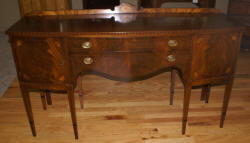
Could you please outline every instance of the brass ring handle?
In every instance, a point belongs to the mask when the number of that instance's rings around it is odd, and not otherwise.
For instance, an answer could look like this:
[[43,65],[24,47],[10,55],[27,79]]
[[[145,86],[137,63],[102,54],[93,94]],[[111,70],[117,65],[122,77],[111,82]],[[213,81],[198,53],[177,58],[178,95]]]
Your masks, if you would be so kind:
[[167,58],[168,61],[171,62],[175,62],[176,60],[176,56],[174,55],[168,55]]
[[17,40],[16,42],[16,46],[19,47],[23,45],[23,41],[21,40]]
[[92,46],[91,42],[85,42],[80,46],[84,49],[88,49],[92,47]]
[[60,66],[64,66],[64,60],[61,60],[59,63]]
[[83,61],[84,63],[84,64],[88,65],[92,64],[94,60],[92,60],[94,59],[90,57],[86,57],[86,59],[85,57]]
[[178,44],[177,40],[169,40],[168,42],[168,46],[173,47],[179,46],[178,45]]

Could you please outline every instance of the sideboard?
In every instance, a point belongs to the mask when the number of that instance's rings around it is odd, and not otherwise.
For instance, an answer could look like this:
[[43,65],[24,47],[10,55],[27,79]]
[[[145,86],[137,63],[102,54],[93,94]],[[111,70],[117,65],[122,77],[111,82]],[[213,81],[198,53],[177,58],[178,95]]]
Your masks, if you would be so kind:
[[102,76],[113,80],[126,81],[133,81],[147,79],[156,75],[164,72],[171,68],[176,69],[179,73],[184,86],[182,133],[185,134],[191,91],[192,88],[198,86],[224,84],[226,85],[221,117],[220,123],[220,127],[223,127],[232,87],[236,64],[243,28],[236,23],[229,20],[224,14],[220,14],[217,10],[204,8],[184,9],[173,8],[167,9],[152,9],[130,10],[125,7],[116,7],[114,11],[110,10],[81,10],[53,11],[33,12],[25,16],[12,26],[6,32],[9,36],[17,71],[20,86],[26,111],[33,136],[36,136],[36,132],[29,95],[29,92],[33,90],[44,91],[65,91],[68,95],[73,127],[76,140],[78,136],[74,96],[74,89],[79,75],[94,74]]

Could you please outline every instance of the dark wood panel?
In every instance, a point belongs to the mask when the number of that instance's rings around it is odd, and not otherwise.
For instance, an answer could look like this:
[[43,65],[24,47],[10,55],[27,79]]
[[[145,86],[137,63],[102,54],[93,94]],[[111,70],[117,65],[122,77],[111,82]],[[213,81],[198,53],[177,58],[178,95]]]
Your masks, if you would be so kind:
[[13,40],[12,47],[13,45],[15,55],[18,60],[16,62],[18,70],[18,74],[20,81],[29,82],[55,83],[61,83],[65,82],[66,78],[66,72],[68,71],[66,65],[65,52],[62,46],[61,41],[60,39],[53,39],[49,38],[45,39],[37,38],[32,39],[24,38],[16,38]]
[[194,48],[192,68],[192,75],[195,81],[196,80],[200,80],[207,79],[215,77],[222,77],[227,75],[231,75],[234,72],[235,62],[237,58],[238,53],[238,49],[235,47],[239,47],[238,44],[239,46],[240,37],[238,33],[232,33],[234,34],[229,33],[225,34],[211,35],[201,35],[195,36],[194,41]]
[[126,38],[76,38],[68,39],[68,46],[71,53],[104,53],[115,52],[119,53],[134,52],[143,52],[162,51],[166,50],[173,51],[186,51],[191,49],[187,46],[191,42],[191,38],[187,36],[183,37],[182,36],[176,37],[171,36],[167,37],[163,37],[157,36],[159,37],[148,37]]
[[[173,66],[182,70],[190,69],[188,68],[191,67],[186,65],[191,65],[190,58],[189,54],[182,52],[184,54],[180,54],[181,52],[177,54],[172,53],[167,51],[160,51],[156,52],[147,53],[149,52],[131,53],[119,53],[95,55],[72,55],[71,58],[73,74],[75,78],[81,73],[88,74],[97,74],[105,76],[109,76],[113,79],[131,81],[138,80],[150,77],[156,73],[159,73],[160,71]],[[170,54],[174,54],[176,58],[176,61],[171,62],[167,60],[167,56],[172,55]],[[93,61],[90,65],[83,62],[85,58],[91,58]]]

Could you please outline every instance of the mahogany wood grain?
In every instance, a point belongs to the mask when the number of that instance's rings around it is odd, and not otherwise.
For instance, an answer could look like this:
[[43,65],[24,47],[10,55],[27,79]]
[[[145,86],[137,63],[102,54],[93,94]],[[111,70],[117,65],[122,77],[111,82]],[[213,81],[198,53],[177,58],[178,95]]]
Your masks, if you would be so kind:
[[83,89],[82,85],[83,87],[82,82],[83,79],[81,75],[79,77],[78,75],[77,82],[78,92],[80,104],[81,109],[85,108],[84,107],[83,100]]
[[43,109],[46,110],[47,109],[46,104],[46,99],[45,92],[42,91],[40,92],[42,104],[43,105]]
[[206,85],[202,87],[201,98],[200,99],[201,101],[205,101],[205,103],[208,103],[209,102],[210,92],[211,88],[210,85]]
[[27,88],[26,88],[21,85],[21,90],[23,98],[24,105],[25,107],[28,119],[28,123],[29,122],[33,137],[34,136],[36,136],[36,132],[35,125],[33,117],[32,109],[31,105],[29,92]]
[[[59,15],[66,16],[75,16],[85,14],[114,14],[129,13],[133,14],[142,13],[149,13],[153,14],[157,13],[174,14],[217,14],[221,13],[216,9],[208,8],[145,8],[138,10],[134,9],[130,9],[132,8],[128,6],[124,7],[117,6],[116,8],[115,6],[115,10],[105,9],[98,9],[80,10],[66,10],[48,11],[36,11],[29,13],[26,14],[26,16],[56,16],[54,15],[61,16]],[[95,15],[98,16],[100,15]]]
[[202,89],[201,96],[200,100],[203,101],[205,100],[206,96],[206,90],[207,92],[206,87],[203,87]]
[[230,77],[227,82],[226,85],[224,97],[222,110],[220,123],[220,127],[223,128],[224,124],[224,122],[226,115],[229,102],[230,96],[231,96],[231,92],[233,84],[233,77]]
[[171,78],[170,91],[170,105],[173,105],[174,91],[175,86],[176,72],[175,74],[176,71],[175,70],[171,70]]
[[73,85],[71,88],[70,86],[67,92],[68,92],[68,100],[70,108],[72,122],[75,138],[76,139],[78,139],[78,132],[77,121],[76,116],[75,105],[74,92]]
[[[157,8],[161,7],[162,4],[166,2],[194,2],[191,0],[177,0],[179,1],[173,0],[175,1],[171,0],[144,0],[137,2],[144,7],[151,8]],[[170,95],[170,105],[173,105],[174,90],[176,73],[174,69],[172,69],[171,72],[171,78]],[[215,7],[215,0],[206,0],[202,1],[199,1],[198,3],[199,7]],[[203,87],[202,89],[201,100],[205,100],[206,98],[206,103],[208,103],[209,94],[208,90],[211,88],[207,89],[207,87]]]
[[48,105],[52,105],[52,102],[51,95],[50,91],[46,91],[45,93],[46,97],[46,100]]
[[206,98],[205,103],[209,103],[210,93],[211,87],[212,86],[208,85],[206,87],[206,97],[205,95]]
[[187,84],[184,88],[184,93],[183,108],[183,112],[182,127],[182,134],[185,134],[186,130],[186,126],[188,117],[188,113],[189,109],[190,99],[192,86],[188,85]]
[[[234,75],[238,52],[243,28],[235,22],[231,21],[224,14],[215,14],[218,12],[213,9],[145,9],[134,12],[135,10],[126,6],[116,8],[115,11],[105,10],[93,10],[46,12],[34,12],[39,15],[30,14],[21,19],[7,31],[12,45],[13,56],[15,60],[19,81],[22,88],[24,101],[26,109],[33,135],[36,135],[32,112],[28,94],[28,90],[37,90],[44,91],[48,90],[63,91],[67,91],[70,108],[73,127],[76,140],[78,136],[75,107],[74,98],[74,89],[77,84],[78,75],[95,74],[114,80],[123,81],[133,81],[147,79],[170,69],[174,69],[178,71],[185,88],[184,102],[183,109],[182,133],[185,133],[189,105],[192,87],[207,85],[228,84],[228,79]],[[223,122],[229,99],[231,84],[225,93],[225,99],[221,121]],[[89,47],[82,46],[86,41],[91,43]],[[175,44],[172,43],[173,39]]]

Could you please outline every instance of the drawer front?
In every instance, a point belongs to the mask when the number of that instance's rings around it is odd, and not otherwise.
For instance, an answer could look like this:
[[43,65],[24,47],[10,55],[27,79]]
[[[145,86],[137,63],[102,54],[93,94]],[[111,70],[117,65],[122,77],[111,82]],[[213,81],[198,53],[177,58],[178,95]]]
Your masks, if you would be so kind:
[[[73,75],[76,77],[80,72],[95,73],[102,73],[110,76],[117,77],[130,80],[146,76],[155,73],[159,72],[159,71],[169,67],[175,67],[180,68],[189,67],[191,66],[187,66],[191,61],[191,56],[185,52],[177,52],[159,51],[160,52],[142,53],[122,53],[100,54],[96,54],[86,55],[82,54],[78,55],[71,55],[71,59],[73,71]],[[186,71],[185,69],[182,71]]]
[[172,50],[170,51],[182,50],[180,51],[190,50],[190,47],[188,46],[191,42],[191,41],[190,37],[138,37],[136,38],[74,38],[68,39],[68,46],[71,54],[80,53],[96,54],[101,53],[110,53],[114,52],[116,53],[123,52],[146,52]]

